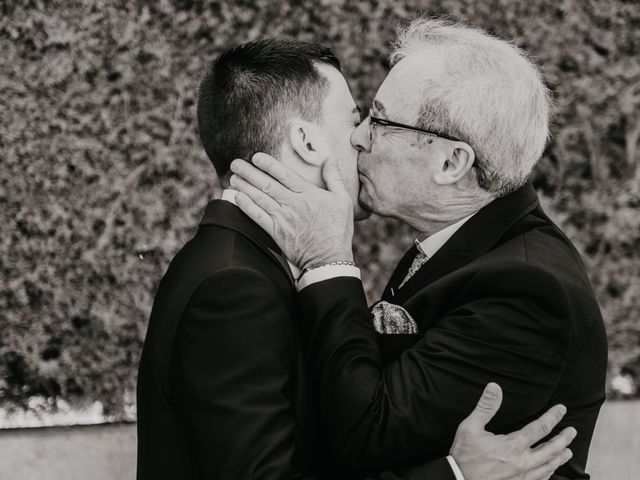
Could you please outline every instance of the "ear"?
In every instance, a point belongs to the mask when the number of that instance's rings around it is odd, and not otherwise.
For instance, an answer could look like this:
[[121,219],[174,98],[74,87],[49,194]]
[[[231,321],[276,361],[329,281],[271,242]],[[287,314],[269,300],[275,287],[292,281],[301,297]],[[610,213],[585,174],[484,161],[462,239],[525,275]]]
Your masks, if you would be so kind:
[[289,140],[293,149],[302,160],[306,163],[320,168],[325,162],[329,155],[328,141],[324,133],[318,125],[302,120],[297,120],[290,123],[289,130]]
[[475,153],[471,147],[466,142],[455,142],[452,149],[447,152],[448,154],[441,166],[434,176],[435,182],[439,185],[445,185],[457,183],[467,175],[473,166],[475,159]]

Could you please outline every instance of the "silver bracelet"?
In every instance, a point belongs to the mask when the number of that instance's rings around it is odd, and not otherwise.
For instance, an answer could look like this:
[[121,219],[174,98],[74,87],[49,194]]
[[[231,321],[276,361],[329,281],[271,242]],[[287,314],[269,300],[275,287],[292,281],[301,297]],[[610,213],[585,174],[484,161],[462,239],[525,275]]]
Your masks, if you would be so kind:
[[311,267],[306,267],[308,268],[303,269],[301,276],[312,270],[323,267],[328,266],[351,266],[356,267],[356,266],[355,262],[351,261],[334,261],[336,262],[332,262]]

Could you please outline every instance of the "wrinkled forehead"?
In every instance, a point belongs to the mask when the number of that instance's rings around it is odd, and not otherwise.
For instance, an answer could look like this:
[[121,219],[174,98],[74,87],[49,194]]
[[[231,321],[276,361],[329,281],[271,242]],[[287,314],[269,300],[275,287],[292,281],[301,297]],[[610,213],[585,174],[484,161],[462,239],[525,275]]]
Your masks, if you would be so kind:
[[442,73],[445,68],[443,54],[436,49],[426,49],[419,52],[411,54],[399,61],[391,70],[380,87],[376,96],[376,100],[385,107],[386,117],[394,121],[411,122],[416,120],[421,107],[425,88],[431,78]]

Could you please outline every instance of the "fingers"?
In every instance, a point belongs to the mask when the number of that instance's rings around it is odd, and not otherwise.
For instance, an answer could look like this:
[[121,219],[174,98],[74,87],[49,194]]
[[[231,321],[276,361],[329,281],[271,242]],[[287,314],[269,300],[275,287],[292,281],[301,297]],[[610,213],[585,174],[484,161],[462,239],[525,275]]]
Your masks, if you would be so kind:
[[258,152],[253,155],[252,159],[252,163],[278,181],[290,190],[299,193],[303,191],[308,182],[301,177],[295,172],[276,159],[266,153]]
[[537,467],[545,464],[551,461],[555,457],[561,454],[572,441],[575,437],[577,433],[573,427],[568,427],[550,440],[540,445],[531,451],[529,463],[532,467]]
[[538,419],[530,423],[518,431],[514,432],[509,435],[511,441],[514,441],[523,447],[532,445],[546,437],[560,421],[566,413],[566,408],[559,403],[550,409]]
[[242,192],[238,192],[235,197],[238,207],[273,238],[275,235],[275,225],[271,216],[253,201],[249,196]]
[[346,191],[340,170],[336,161],[328,159],[323,166],[322,173],[323,179],[328,190],[337,194],[349,196],[348,192]]
[[572,453],[570,449],[565,449],[559,454],[548,462],[528,472],[523,479],[527,480],[548,480],[557,469],[572,458]]
[[231,165],[231,170],[237,175],[279,203],[283,203],[291,194],[290,190],[270,176],[244,160],[240,159],[235,159]]
[[498,384],[491,382],[485,388],[475,408],[472,412],[463,422],[468,429],[481,431],[493,417],[499,409],[502,401],[502,390]]
[[277,209],[280,208],[280,204],[275,201],[275,200],[240,177],[235,174],[230,177],[230,183],[233,188],[247,195],[258,206],[270,214],[274,214]]

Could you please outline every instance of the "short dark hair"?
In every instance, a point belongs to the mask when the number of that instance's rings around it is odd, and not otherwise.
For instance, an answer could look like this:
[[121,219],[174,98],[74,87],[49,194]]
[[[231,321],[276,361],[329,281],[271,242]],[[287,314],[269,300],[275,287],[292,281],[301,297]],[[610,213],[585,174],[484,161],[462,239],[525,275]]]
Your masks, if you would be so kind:
[[322,108],[328,84],[326,80],[315,67],[314,62],[327,64],[340,70],[340,63],[330,49],[317,44],[285,39],[269,38],[244,43],[226,50],[212,64],[200,85],[197,112],[199,133],[204,148],[220,179],[228,177],[230,164],[236,158],[250,159],[254,153],[260,151],[275,155],[285,136],[288,121],[294,114],[307,121],[316,121],[322,117]]

